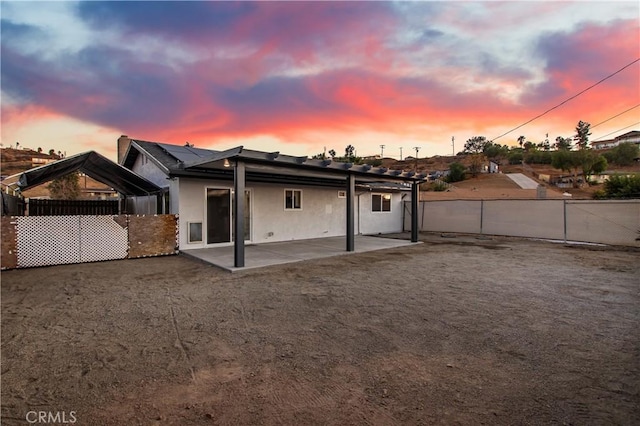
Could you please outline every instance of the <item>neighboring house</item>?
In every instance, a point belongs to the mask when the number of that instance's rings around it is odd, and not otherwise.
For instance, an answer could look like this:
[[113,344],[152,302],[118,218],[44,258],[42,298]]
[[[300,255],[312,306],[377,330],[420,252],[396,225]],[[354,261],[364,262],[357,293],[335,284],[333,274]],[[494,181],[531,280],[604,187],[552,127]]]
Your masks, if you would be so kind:
[[483,165],[483,173],[498,173],[499,171],[499,166],[496,162],[490,161],[489,162],[487,166],[487,164]]
[[[224,151],[218,151],[137,140],[122,136],[118,141],[118,160],[120,164],[164,189],[162,212],[179,215],[179,250],[186,250],[221,245],[234,245],[236,252],[236,266],[244,266],[243,252],[245,243],[261,243],[346,235],[348,252],[353,250],[353,235],[399,232],[403,230],[404,201],[411,201],[416,222],[412,229],[412,240],[417,241],[417,211],[418,185],[426,176],[411,172],[298,157],[245,149],[238,147]],[[234,235],[241,233],[245,237],[237,240]]]
[[625,133],[613,139],[599,141],[595,141],[591,142],[592,149],[603,149],[612,148],[617,146],[623,143],[632,143],[640,145],[640,131],[636,130]]

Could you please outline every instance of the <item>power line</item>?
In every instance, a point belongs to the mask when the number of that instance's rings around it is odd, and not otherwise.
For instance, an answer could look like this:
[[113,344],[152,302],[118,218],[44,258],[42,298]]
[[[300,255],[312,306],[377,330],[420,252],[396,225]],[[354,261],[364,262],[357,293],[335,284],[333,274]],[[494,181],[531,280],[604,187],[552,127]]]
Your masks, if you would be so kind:
[[610,135],[626,129],[637,125],[640,124],[640,122],[637,122],[623,128],[618,129],[614,131],[600,137],[592,141],[593,142],[598,141],[598,140],[608,136]]
[[601,122],[591,126],[589,127],[592,129],[597,126],[601,124],[603,124],[633,109],[637,108],[640,104],[638,104],[620,113]]
[[621,72],[627,68],[640,61],[640,57],[627,65],[595,83],[582,91],[540,114],[524,123],[506,132],[495,138],[491,139],[492,142],[524,126],[543,116],[570,101],[581,95],[587,91],[600,84],[610,78]]

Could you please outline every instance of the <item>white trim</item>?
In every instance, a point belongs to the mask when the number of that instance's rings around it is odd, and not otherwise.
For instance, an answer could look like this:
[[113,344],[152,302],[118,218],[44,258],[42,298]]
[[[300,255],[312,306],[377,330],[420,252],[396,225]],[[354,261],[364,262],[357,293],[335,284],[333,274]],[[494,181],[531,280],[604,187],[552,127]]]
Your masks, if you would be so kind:
[[[392,211],[392,204],[391,202],[392,198],[392,194],[388,193],[382,193],[374,192],[376,193],[371,193],[370,203],[371,209],[372,214],[387,213],[391,213]],[[381,210],[377,211],[373,209],[373,199],[374,195],[382,197],[380,199],[381,203],[380,206]],[[383,199],[384,198],[389,200],[389,210],[384,210],[384,206]]]
[[[188,221],[187,224],[187,243],[190,244],[202,244],[204,240],[203,235],[203,222],[201,221]],[[191,231],[190,226],[193,224],[199,224],[200,226],[200,240],[191,240]]]
[[[285,188],[283,192],[284,197],[283,198],[283,206],[285,211],[299,211],[303,210],[303,190],[301,189],[289,188]],[[287,191],[291,191],[293,192],[292,196],[292,200],[293,206],[289,208],[287,206]],[[296,208],[295,205],[295,192],[299,192],[300,196],[299,203],[300,207]]]

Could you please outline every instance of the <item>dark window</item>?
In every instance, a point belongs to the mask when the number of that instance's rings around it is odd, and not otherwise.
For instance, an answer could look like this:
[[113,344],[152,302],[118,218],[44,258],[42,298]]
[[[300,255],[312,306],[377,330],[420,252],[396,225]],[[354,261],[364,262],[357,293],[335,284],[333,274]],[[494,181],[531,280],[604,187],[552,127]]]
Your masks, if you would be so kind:
[[391,194],[372,194],[372,212],[391,212]]

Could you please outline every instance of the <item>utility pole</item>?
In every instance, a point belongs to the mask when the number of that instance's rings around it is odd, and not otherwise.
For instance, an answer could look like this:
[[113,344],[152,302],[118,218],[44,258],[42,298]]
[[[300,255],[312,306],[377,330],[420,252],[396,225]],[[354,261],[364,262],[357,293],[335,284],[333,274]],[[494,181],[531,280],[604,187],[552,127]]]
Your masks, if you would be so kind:
[[415,164],[414,171],[417,172],[418,158],[418,153],[421,148],[422,147],[414,147],[414,148],[416,152],[415,160]]
[[455,138],[456,137],[452,136],[452,155],[455,156]]
[[403,147],[400,147],[400,161],[403,161],[403,158],[402,153]]
[[385,145],[380,145],[381,151],[381,158],[383,158],[384,151]]

